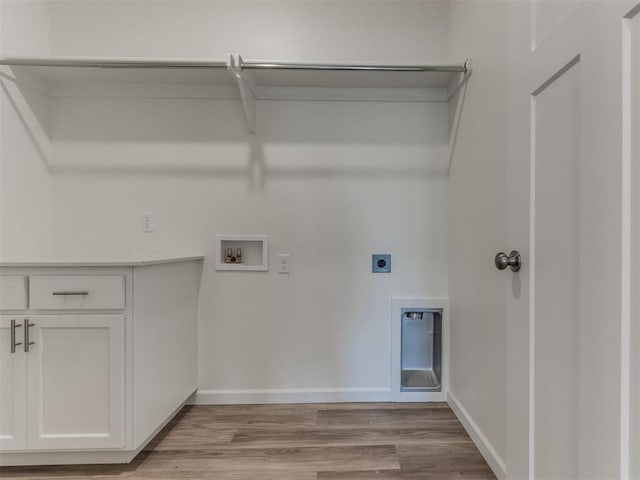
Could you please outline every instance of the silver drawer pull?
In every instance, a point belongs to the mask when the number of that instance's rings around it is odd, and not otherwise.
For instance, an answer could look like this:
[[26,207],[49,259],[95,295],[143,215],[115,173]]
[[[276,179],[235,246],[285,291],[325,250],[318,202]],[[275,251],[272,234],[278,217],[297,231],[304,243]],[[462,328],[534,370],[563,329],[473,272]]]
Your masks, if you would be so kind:
[[85,296],[89,294],[89,291],[55,291],[51,293],[53,294],[51,295],[58,296]]
[[29,332],[30,327],[34,326],[35,324],[34,323],[30,323],[28,318],[24,319],[24,351],[28,353],[29,351],[29,347],[35,343],[34,341],[30,341]]
[[16,324],[16,322],[13,318],[11,321],[11,353],[15,353],[16,349],[17,346],[22,345],[22,342],[16,342],[16,328],[22,327],[22,325],[18,324]]

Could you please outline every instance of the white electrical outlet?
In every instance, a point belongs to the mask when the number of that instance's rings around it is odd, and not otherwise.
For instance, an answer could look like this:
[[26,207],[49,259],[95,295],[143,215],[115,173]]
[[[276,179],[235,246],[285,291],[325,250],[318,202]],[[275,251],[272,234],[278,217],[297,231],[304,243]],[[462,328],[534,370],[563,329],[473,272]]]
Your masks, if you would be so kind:
[[285,274],[290,274],[291,270],[291,267],[290,254],[279,254],[278,256],[279,260],[278,269],[278,273]]
[[141,231],[144,233],[155,233],[155,224],[154,220],[153,213],[149,212],[143,212],[141,216]]

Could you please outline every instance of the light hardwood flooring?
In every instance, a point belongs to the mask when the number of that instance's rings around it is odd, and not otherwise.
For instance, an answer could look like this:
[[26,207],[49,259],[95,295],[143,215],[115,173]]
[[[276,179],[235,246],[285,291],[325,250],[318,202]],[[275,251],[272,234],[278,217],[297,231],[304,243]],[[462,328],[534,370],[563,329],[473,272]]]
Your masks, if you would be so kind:
[[239,405],[227,406],[186,406],[130,465],[106,465],[39,467],[8,467],[0,469],[0,477],[32,479],[136,479],[307,480],[345,480],[349,479],[410,480],[496,479],[449,407],[443,403],[402,404],[380,403],[352,404]]

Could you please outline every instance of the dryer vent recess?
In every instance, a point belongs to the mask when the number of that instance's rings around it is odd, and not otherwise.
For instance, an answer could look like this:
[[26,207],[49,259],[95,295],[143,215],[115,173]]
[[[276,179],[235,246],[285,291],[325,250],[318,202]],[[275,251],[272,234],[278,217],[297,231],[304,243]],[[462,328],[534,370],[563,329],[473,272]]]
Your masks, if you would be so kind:
[[400,377],[401,381],[400,390],[407,391],[440,392],[442,375],[442,309],[414,309],[402,309],[401,328],[401,371]]

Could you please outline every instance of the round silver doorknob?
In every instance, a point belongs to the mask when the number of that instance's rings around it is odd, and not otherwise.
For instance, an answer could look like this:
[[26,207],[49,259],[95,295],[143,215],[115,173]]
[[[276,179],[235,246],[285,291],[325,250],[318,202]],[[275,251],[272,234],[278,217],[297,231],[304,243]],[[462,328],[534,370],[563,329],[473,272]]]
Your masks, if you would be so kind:
[[505,270],[508,266],[514,272],[518,272],[521,267],[521,254],[517,251],[513,251],[508,255],[503,252],[496,254],[495,259],[495,266],[500,270]]

